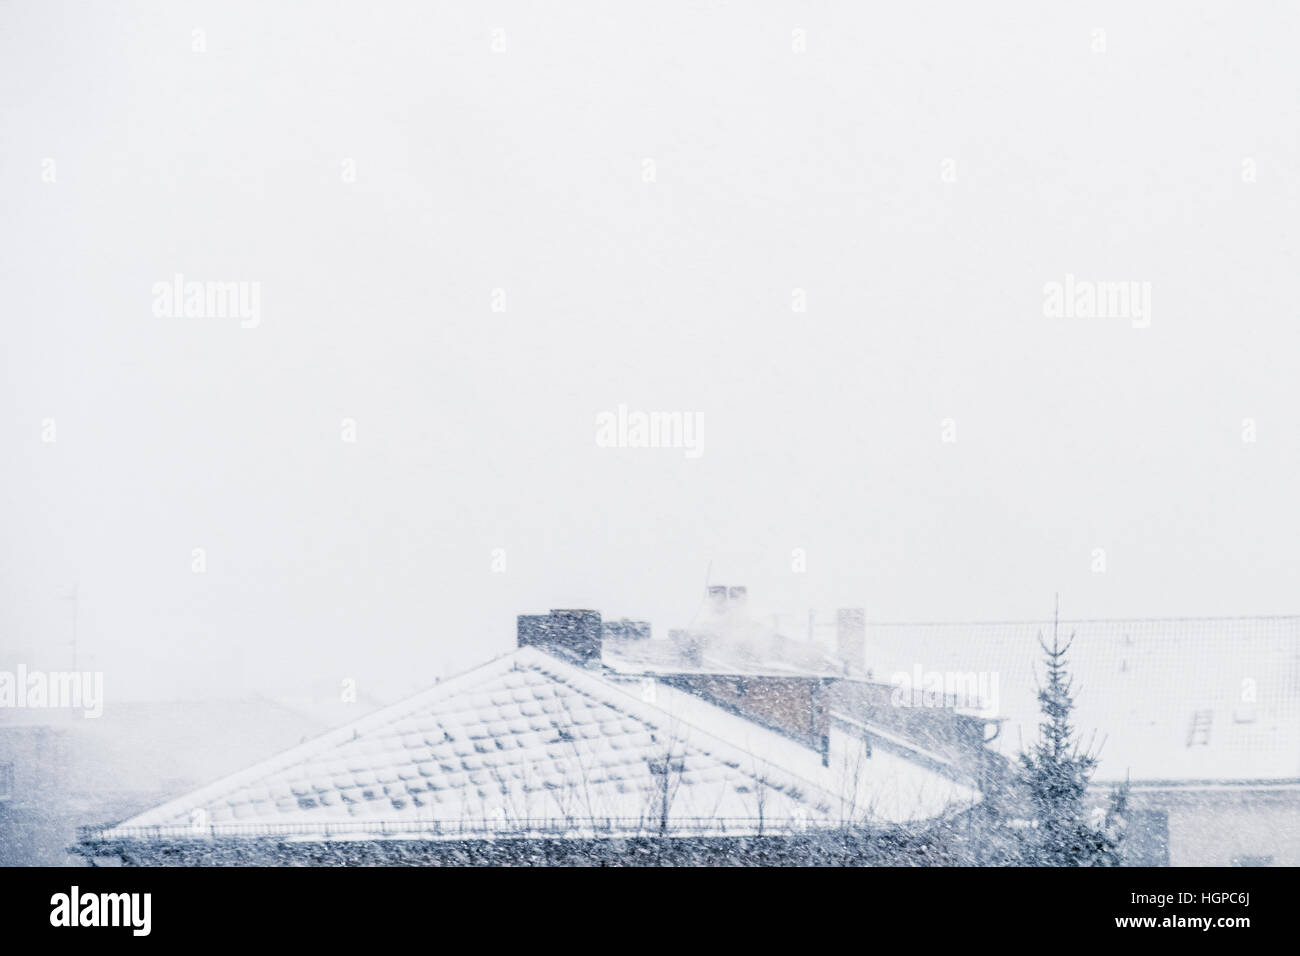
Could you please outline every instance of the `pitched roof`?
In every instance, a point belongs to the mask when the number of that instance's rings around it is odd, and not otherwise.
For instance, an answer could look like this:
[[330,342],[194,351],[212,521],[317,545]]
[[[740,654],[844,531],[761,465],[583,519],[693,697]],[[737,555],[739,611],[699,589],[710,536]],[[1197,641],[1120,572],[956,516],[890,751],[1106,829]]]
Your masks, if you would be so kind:
[[[1075,690],[1074,726],[1085,742],[1094,737],[1101,750],[1096,779],[1201,783],[1300,779],[1300,617],[1267,618],[1080,620],[1059,622],[1062,640],[1076,634],[1067,659]],[[978,672],[997,677],[997,709],[1007,720],[994,746],[1010,757],[1035,740],[1040,716],[1036,693],[1044,670],[1037,635],[1052,636],[1052,621],[944,624],[867,624],[868,663],[878,680],[913,671]]]
[[468,821],[480,821],[488,830],[511,831],[540,820],[660,821],[665,782],[672,790],[668,826],[702,825],[740,831],[760,813],[768,821],[836,822],[850,806],[876,821],[897,821],[939,815],[953,800],[970,801],[970,792],[937,774],[884,753],[852,768],[859,786],[842,794],[843,771],[822,766],[821,755],[698,698],[660,685],[646,695],[640,682],[609,679],[531,648],[522,648],[373,714],[137,816],[98,835],[102,839],[146,835],[158,838],[193,836],[195,821],[220,836],[283,834],[296,839],[385,837],[422,839],[455,834]]

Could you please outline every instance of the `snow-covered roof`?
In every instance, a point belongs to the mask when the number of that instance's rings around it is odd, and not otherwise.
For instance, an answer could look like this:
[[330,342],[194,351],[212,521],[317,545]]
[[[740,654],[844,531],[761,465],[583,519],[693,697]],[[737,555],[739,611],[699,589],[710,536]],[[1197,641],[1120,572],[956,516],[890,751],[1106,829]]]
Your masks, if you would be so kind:
[[[782,769],[793,772],[834,796],[832,816],[842,814],[854,819],[865,817],[882,822],[899,822],[936,817],[951,807],[968,805],[978,797],[972,789],[953,780],[954,775],[927,769],[934,761],[909,760],[890,750],[863,747],[863,734],[839,721],[831,723],[827,758],[790,737],[767,728],[682,689],[656,683],[654,690],[656,704],[684,725],[708,728],[710,732],[733,742],[750,756],[750,767]],[[610,679],[631,684],[632,678],[617,676]]]
[[844,821],[899,822],[937,816],[955,802],[969,802],[975,795],[947,778],[891,754],[877,753],[863,760],[852,737],[832,738],[829,768],[813,750],[685,692],[582,668],[532,648],[523,648],[441,683],[429,690],[141,814],[99,834],[99,838],[281,835],[293,839],[346,838],[424,839],[461,833],[466,820],[506,834],[533,827],[539,821],[567,821],[580,832],[606,821],[642,821],[650,829],[663,823],[663,791],[671,789],[667,826],[743,833],[760,816],[772,827],[791,822],[815,827]]
[[[1084,743],[1095,738],[1101,754],[1096,780],[1168,781],[1185,785],[1197,782],[1292,780],[1300,777],[1300,617],[1268,618],[1094,620],[1060,621],[1061,640],[1076,634],[1067,662],[1074,681],[1076,708],[1072,721]],[[1008,719],[993,747],[1012,757],[1036,738],[1040,714],[1036,693],[1044,670],[1037,635],[1051,639],[1052,621],[944,624],[867,624],[867,660],[875,679],[889,681],[893,674],[923,672],[978,673],[997,678],[997,710]]]
[[657,674],[708,674],[786,676],[844,676],[844,665],[809,652],[799,661],[784,660],[774,652],[761,657],[718,653],[705,649],[694,662],[685,657],[679,647],[669,640],[655,638],[635,640],[606,638],[603,643],[602,660],[608,669],[626,673]]

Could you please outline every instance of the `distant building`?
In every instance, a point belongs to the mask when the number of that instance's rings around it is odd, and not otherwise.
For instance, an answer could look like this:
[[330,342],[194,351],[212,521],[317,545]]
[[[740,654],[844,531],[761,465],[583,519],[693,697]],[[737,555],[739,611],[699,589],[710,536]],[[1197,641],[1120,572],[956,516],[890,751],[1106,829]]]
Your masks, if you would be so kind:
[[[1300,865],[1300,617],[1101,620],[1060,621],[1060,638],[1074,637],[1068,659],[1077,704],[1072,721],[1080,738],[1100,754],[1092,798],[1100,805],[1113,785],[1131,780],[1128,862],[1135,865]],[[989,749],[1010,759],[1034,741],[1041,716],[1036,694],[1043,667],[1038,635],[1051,639],[1052,621],[946,624],[870,624],[866,630],[867,659],[878,678],[922,671],[966,678],[982,676],[996,680],[1003,728]]]
[[244,765],[324,732],[344,718],[343,706],[302,708],[259,698],[212,701],[110,703],[99,718],[84,718],[80,712],[27,709],[0,710],[0,865],[67,865],[79,859],[68,854],[79,825],[91,820],[122,819]]

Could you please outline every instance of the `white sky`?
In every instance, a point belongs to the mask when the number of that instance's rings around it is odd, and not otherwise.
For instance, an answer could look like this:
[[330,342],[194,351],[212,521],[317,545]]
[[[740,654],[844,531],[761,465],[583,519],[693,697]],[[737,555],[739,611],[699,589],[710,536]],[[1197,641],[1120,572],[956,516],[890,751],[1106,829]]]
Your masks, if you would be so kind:
[[[1300,515],[1300,305],[1296,277],[1300,15],[1294,4],[1158,3],[1140,5],[761,3],[188,4],[100,5],[9,0],[0,18],[0,664],[68,668],[72,585],[78,584],[81,664],[104,670],[109,695],[162,697],[284,689],[350,677],[381,693],[410,690],[512,647],[515,614],[576,605],[652,620],[659,631],[689,622],[706,582],[748,585],[755,604],[789,614],[863,604],[872,619],[1003,619],[1049,614],[1054,591],[1069,617],[1294,613]],[[154,317],[150,288],[180,272],[189,279],[259,281],[262,322]],[[1152,321],[1044,318],[1043,284],[1065,278],[1151,282]],[[597,448],[595,416],[618,407],[703,414],[705,451]],[[206,548],[207,574],[191,573],[192,548]],[[807,573],[791,573],[792,549],[806,549]],[[340,440],[343,417],[357,420],[356,444]],[[792,29],[807,30],[807,53],[791,52]],[[508,312],[490,310],[492,289],[506,289]],[[957,442],[941,443],[941,419],[956,421]],[[491,549],[506,549],[507,571],[493,574]],[[806,289],[807,312],[791,311],[792,289]],[[1256,419],[1257,442],[1242,442],[1242,419]],[[1106,573],[1092,572],[1093,548],[1105,548]]]

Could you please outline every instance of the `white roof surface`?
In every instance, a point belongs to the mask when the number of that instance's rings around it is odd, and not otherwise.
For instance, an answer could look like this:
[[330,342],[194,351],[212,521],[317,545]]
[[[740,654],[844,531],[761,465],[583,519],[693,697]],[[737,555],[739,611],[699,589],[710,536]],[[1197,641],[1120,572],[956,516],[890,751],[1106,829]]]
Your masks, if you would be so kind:
[[230,835],[287,834],[296,839],[315,839],[329,827],[332,838],[370,838],[380,826],[386,838],[426,838],[471,821],[506,833],[524,828],[524,821],[603,820],[661,822],[665,757],[672,786],[668,827],[712,827],[736,833],[761,814],[769,827],[795,820],[813,826],[849,820],[885,823],[933,817],[974,797],[969,790],[917,764],[880,751],[865,759],[854,739],[837,733],[831,740],[831,767],[824,767],[819,753],[698,698],[662,685],[606,677],[525,647],[444,682],[427,691],[139,815],[102,834],[104,838],[142,835],[136,828],[158,826],[157,837],[182,837],[201,830]]
[[784,660],[774,653],[751,657],[717,652],[706,648],[696,664],[687,660],[680,649],[670,641],[662,639],[606,639],[603,643],[602,663],[612,670],[628,673],[661,674],[710,674],[778,676],[843,676],[844,668],[814,653],[805,645],[787,642],[805,653],[801,661]]

